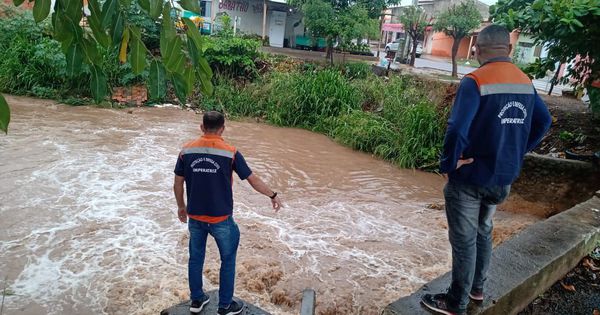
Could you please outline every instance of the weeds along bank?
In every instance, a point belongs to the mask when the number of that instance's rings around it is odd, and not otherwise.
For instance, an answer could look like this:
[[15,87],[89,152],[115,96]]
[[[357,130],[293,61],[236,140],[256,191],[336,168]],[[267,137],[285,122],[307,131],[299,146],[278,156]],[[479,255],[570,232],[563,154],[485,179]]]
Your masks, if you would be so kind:
[[[298,61],[284,57],[263,55],[258,50],[260,42],[250,37],[234,37],[232,32],[223,32],[217,36],[206,38],[208,45],[205,54],[215,74],[213,80],[215,87],[213,95],[205,96],[196,93],[190,103],[204,110],[222,110],[231,117],[255,117],[274,125],[304,128],[325,134],[345,145],[375,155],[405,168],[434,169],[437,165],[444,134],[448,103],[455,88],[442,83],[405,75],[393,75],[388,79],[373,75],[369,64],[353,63],[332,67]],[[88,97],[89,71],[84,68],[80,75],[70,76],[60,44],[51,38],[49,22],[34,23],[29,12],[21,12],[4,5],[0,9],[0,92],[57,99],[70,104],[83,104]],[[109,87],[138,85],[146,81],[148,74],[134,75],[128,62],[120,64],[117,57],[118,51],[102,51],[103,68],[109,79]],[[135,17],[134,21],[143,29],[142,38],[148,48],[158,46],[159,28],[140,10],[132,7],[130,14]],[[152,100],[147,104],[162,102],[177,102],[172,87],[164,99]]]
[[445,95],[454,88],[438,82],[424,81],[413,76],[392,75],[390,79],[374,76],[368,64],[348,64],[342,67],[330,68],[285,59],[272,61],[273,70],[249,82],[240,80],[223,75],[217,78],[213,95],[199,99],[198,104],[204,110],[221,110],[234,117],[259,117],[270,123],[277,125],[303,128],[326,134],[340,143],[361,151],[368,152],[406,168],[420,168],[431,169],[436,167],[442,145],[447,117],[448,99]]

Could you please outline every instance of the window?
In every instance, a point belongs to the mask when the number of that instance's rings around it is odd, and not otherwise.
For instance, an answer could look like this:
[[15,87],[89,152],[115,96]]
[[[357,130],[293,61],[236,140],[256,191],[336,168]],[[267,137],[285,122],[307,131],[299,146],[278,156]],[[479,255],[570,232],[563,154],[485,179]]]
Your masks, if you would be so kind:
[[211,17],[211,13],[212,1],[206,1],[202,0],[201,2],[200,0],[201,12],[201,16],[204,17]]

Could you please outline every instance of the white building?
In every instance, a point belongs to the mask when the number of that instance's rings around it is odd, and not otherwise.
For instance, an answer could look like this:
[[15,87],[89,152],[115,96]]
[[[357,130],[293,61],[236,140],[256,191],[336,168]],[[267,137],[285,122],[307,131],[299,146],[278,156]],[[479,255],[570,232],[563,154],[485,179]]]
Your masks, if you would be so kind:
[[294,47],[296,35],[304,35],[304,26],[302,22],[302,14],[295,9],[286,4],[286,0],[217,0],[209,1],[201,0],[202,16],[204,20],[203,29],[204,32],[209,32],[215,28],[215,21],[218,15],[225,14],[229,15],[236,28],[236,31],[246,34],[255,34],[265,38],[269,38],[270,46],[277,47]]

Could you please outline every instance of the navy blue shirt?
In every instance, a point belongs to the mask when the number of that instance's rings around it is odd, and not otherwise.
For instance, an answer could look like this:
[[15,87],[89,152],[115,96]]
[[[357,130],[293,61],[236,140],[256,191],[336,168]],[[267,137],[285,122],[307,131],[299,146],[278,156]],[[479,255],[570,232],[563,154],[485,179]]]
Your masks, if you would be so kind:
[[[516,179],[520,171],[524,155],[536,147],[550,127],[551,117],[547,108],[535,90],[529,78],[506,58],[485,64],[477,70],[465,76],[459,87],[448,123],[440,165],[440,172],[448,173],[450,181],[466,184],[483,186],[509,185]],[[474,158],[474,163],[464,165],[456,171],[457,161],[463,159]]]
[[252,173],[241,153],[232,146],[225,143],[221,137],[209,135],[186,144],[179,155],[174,171],[176,175],[185,177],[187,200],[187,211],[189,215],[198,215],[215,217],[231,215],[233,211],[233,194],[232,190],[233,180],[233,172],[236,172],[241,181],[247,179]]

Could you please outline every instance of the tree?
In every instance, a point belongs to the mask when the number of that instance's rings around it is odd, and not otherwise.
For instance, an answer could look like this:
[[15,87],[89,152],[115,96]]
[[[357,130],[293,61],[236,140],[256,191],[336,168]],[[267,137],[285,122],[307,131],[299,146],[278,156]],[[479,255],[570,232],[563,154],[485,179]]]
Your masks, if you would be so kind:
[[325,0],[292,0],[288,3],[297,6],[301,5],[302,11],[304,15],[304,21],[305,25],[313,37],[325,37],[327,44],[327,53],[326,57],[333,65],[333,48],[335,41],[368,35],[369,31],[369,23],[368,11],[361,6],[349,1]]
[[[203,55],[205,45],[198,29],[190,19],[183,19],[187,31],[178,32],[172,19],[172,8],[170,3],[159,0],[105,0],[101,6],[99,0],[88,0],[88,6],[90,15],[86,17],[89,27],[82,27],[83,13],[83,2],[79,0],[56,0],[51,18],[54,38],[61,43],[67,60],[67,72],[71,75],[78,75],[82,70],[82,64],[87,64],[91,72],[90,91],[96,102],[102,101],[108,93],[107,79],[101,64],[101,47],[105,50],[118,49],[120,62],[129,61],[135,74],[139,74],[149,66],[149,77],[147,83],[150,97],[156,99],[165,97],[167,80],[171,81],[180,102],[184,103],[193,90],[196,80],[200,82],[201,91],[206,94],[212,94],[212,70]],[[155,21],[160,21],[161,25],[159,44],[160,56],[153,55],[142,40],[142,30],[136,25],[137,21],[132,21],[128,12],[133,4],[137,4]],[[35,0],[33,8],[34,20],[39,23],[50,15],[51,0]],[[181,0],[180,5],[185,9],[199,14],[200,10],[199,1]],[[16,6],[21,5],[25,0],[13,0]]]
[[428,24],[428,17],[424,10],[419,7],[415,6],[410,6],[402,9],[399,18],[400,21],[403,25],[405,32],[410,36],[412,43],[410,66],[414,66],[415,61],[416,57],[416,51],[418,44],[418,40],[424,36],[425,30]]
[[442,31],[447,35],[453,37],[452,54],[452,76],[457,78],[457,70],[456,57],[461,40],[468,35],[480,25],[482,17],[473,0],[469,0],[457,5],[453,5],[445,11],[441,13],[434,25],[434,29],[438,31]]
[[361,6],[365,8],[368,12],[369,17],[373,19],[379,19],[382,15],[385,10],[392,5],[396,5],[400,3],[400,0],[359,0],[355,2]]
[[[517,29],[521,32],[529,34],[534,38],[537,44],[543,44],[548,50],[547,57],[538,60],[528,68],[535,77],[544,77],[548,71],[554,71],[556,64],[577,60],[568,70],[568,76],[565,80],[571,79],[574,86],[586,86],[590,90],[592,82],[600,79],[600,31],[600,0],[500,0],[490,11],[494,22],[504,24],[510,29]],[[596,110],[600,113],[600,103]]]
[[336,22],[337,17],[334,9],[331,4],[321,0],[313,0],[306,3],[302,7],[304,18],[305,25],[314,38],[321,37],[325,37],[327,44],[327,51],[326,58],[333,64],[333,43],[335,38],[340,34],[340,30],[339,26]]

